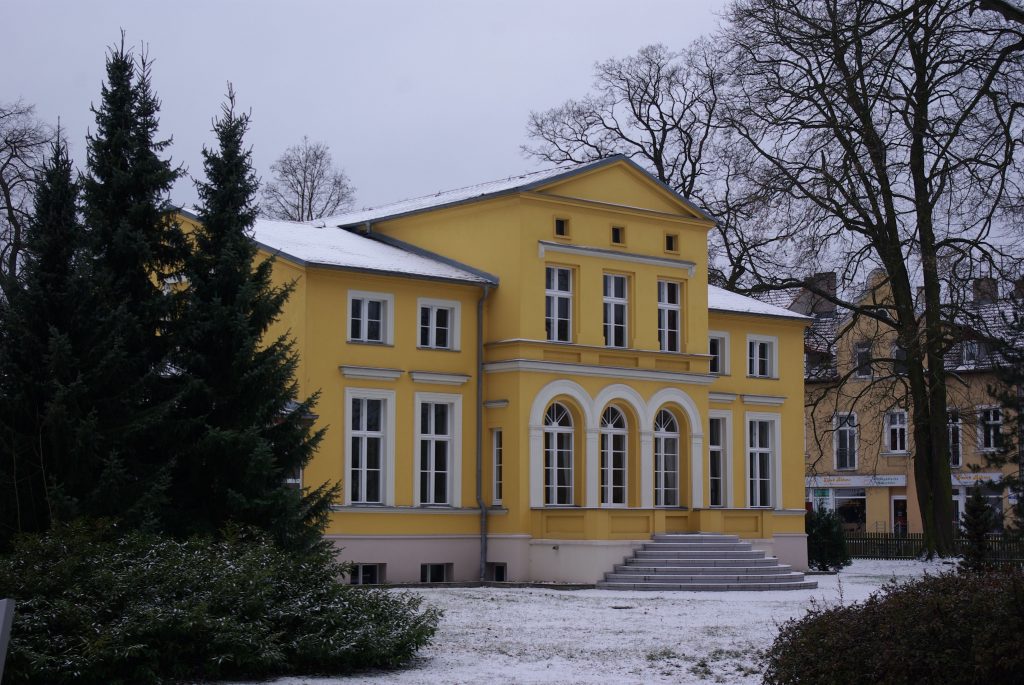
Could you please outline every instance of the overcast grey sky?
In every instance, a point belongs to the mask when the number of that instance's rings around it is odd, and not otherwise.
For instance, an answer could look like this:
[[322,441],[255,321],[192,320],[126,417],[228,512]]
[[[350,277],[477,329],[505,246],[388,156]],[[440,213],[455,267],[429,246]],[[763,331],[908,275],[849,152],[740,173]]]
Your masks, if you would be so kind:
[[[644,45],[660,42],[677,49],[717,27],[725,0],[551,0],[415,2],[411,0],[340,2],[240,0],[90,1],[0,0],[0,39],[7,63],[0,71],[0,101],[23,100],[36,106],[39,117],[53,124],[59,116],[79,167],[84,163],[84,136],[94,121],[88,106],[98,101],[106,50],[125,29],[130,46],[145,43],[154,62],[154,86],[162,101],[161,131],[175,138],[171,156],[198,176],[202,144],[211,144],[210,124],[222,101],[227,80],[234,83],[240,105],[253,113],[249,139],[259,174],[268,176],[271,162],[304,135],[327,142],[356,187],[356,207],[371,206],[534,170],[540,165],[521,154],[528,112],[548,108],[589,91],[594,62],[629,55]],[[177,185],[174,200],[188,204],[196,198],[190,180]]]

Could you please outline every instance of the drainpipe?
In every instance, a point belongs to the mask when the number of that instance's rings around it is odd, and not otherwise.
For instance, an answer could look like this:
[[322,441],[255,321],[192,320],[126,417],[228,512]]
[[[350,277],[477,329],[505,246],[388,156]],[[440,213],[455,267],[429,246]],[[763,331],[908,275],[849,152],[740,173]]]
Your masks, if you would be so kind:
[[490,293],[489,285],[482,285],[482,292],[477,304],[476,333],[476,473],[476,499],[480,512],[480,545],[479,580],[484,581],[486,573],[487,551],[487,509],[485,505],[483,494],[483,412],[484,408],[483,387],[483,339],[484,303]]

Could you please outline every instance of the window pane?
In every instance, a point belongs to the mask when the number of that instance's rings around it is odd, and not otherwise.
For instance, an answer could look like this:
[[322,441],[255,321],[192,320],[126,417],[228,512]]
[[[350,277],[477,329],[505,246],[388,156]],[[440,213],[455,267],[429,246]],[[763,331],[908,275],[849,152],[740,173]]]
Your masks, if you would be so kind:
[[381,417],[383,400],[370,399],[365,401],[366,407],[366,430],[376,432],[381,432]]
[[366,467],[370,469],[381,469],[381,438],[365,438],[366,452]]
[[434,410],[434,434],[439,435],[449,435],[448,415],[449,405],[441,403],[433,404]]
[[570,271],[567,269],[558,269],[557,278],[557,289],[559,290],[568,292],[570,289]]
[[382,341],[383,339],[381,333],[381,326],[379,321],[371,320],[367,324],[367,334],[366,339],[370,341]]
[[362,467],[362,439],[358,437],[354,437],[351,439],[350,462],[351,469],[358,469]]

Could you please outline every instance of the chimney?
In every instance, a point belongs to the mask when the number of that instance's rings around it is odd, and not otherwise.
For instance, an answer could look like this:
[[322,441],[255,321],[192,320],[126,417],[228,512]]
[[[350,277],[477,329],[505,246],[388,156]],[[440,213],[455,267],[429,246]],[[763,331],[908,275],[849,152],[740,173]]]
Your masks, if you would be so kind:
[[[817,273],[807,279],[808,285],[817,289],[833,297],[836,295],[836,274],[834,271]],[[810,297],[809,309],[812,314],[832,313],[836,311],[836,303],[812,293]]]
[[995,303],[998,298],[998,285],[996,279],[991,277],[980,277],[973,280],[973,295],[975,304],[988,304]]

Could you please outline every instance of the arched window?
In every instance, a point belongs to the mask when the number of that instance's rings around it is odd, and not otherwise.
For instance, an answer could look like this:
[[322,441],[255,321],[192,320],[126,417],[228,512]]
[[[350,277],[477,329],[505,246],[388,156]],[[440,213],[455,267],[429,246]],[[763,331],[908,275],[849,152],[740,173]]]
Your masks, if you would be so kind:
[[627,439],[628,435],[626,421],[622,412],[614,407],[608,407],[602,415],[600,433],[601,504],[625,506],[627,502],[626,489],[627,449]]
[[557,402],[551,404],[545,413],[544,422],[544,462],[545,484],[545,505],[573,505],[573,447],[574,437],[572,416],[565,406]]
[[655,486],[655,506],[679,506],[679,429],[677,421],[671,412],[663,409],[656,416],[654,424]]

